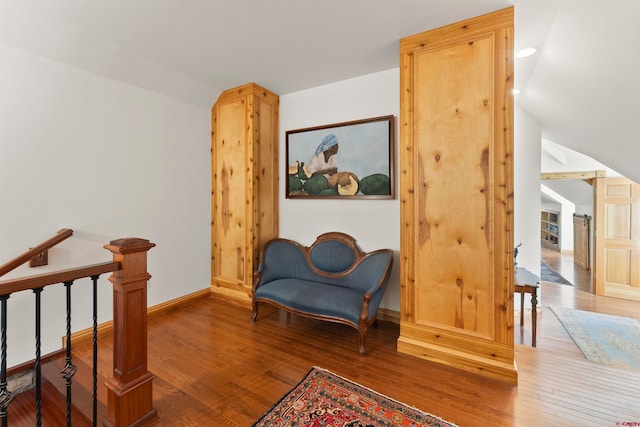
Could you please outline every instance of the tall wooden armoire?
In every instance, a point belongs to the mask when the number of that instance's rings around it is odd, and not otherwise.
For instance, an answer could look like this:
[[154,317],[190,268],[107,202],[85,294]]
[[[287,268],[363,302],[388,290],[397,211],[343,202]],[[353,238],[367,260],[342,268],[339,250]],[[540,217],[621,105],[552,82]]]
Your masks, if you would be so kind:
[[514,265],[513,248],[513,7],[402,39],[400,45],[401,101],[401,177],[401,245],[400,249],[401,315],[398,351],[508,382],[517,383],[517,371],[514,360],[514,332],[513,291]]
[[211,163],[212,167],[211,284],[213,291],[249,300],[255,271],[257,267],[260,248],[268,239],[278,236],[278,118],[279,96],[253,83],[222,92],[212,109]]

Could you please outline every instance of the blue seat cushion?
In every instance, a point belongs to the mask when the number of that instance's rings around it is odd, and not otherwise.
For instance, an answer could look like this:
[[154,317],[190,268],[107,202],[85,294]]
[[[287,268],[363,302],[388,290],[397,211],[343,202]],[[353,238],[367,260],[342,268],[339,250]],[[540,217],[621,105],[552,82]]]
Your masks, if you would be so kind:
[[306,313],[341,318],[358,325],[358,320],[363,302],[363,297],[362,293],[353,289],[321,283],[299,279],[285,279],[276,280],[263,284],[257,289],[255,294],[257,299],[267,299],[287,307]]

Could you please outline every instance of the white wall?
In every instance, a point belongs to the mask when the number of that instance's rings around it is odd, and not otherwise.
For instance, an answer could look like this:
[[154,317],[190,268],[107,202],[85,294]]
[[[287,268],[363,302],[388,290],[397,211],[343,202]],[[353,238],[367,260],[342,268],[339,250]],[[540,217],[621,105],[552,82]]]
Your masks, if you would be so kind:
[[[363,250],[369,251],[381,248],[389,248],[395,251],[394,265],[388,287],[381,305],[392,310],[399,310],[399,270],[398,253],[400,244],[399,237],[399,199],[387,200],[306,200],[285,198],[285,180],[280,179],[280,235],[310,246],[319,234],[330,231],[340,231],[353,236]],[[353,79],[280,96],[280,170],[285,171],[285,132],[291,130],[393,114],[396,118],[395,166],[397,171],[398,160],[399,70],[394,69]],[[396,195],[399,188],[396,172]]]
[[542,148],[541,169],[542,173],[567,172],[589,171],[604,170],[607,177],[618,177],[622,175],[613,169],[586,155],[556,143],[548,139],[542,138]]
[[[536,275],[540,274],[541,247],[540,238],[541,205],[540,194],[540,180],[541,126],[524,110],[516,106],[514,121],[514,239],[514,245],[522,244],[517,259],[518,267],[527,269]],[[520,298],[514,298],[515,309],[520,309]],[[525,307],[530,307],[530,299],[525,297]]]
[[[118,82],[0,44],[0,242],[0,264],[5,262],[44,240],[62,228],[72,228],[76,235],[50,252],[50,269],[110,260],[112,255],[101,247],[112,239],[131,236],[145,238],[157,244],[149,253],[148,269],[152,276],[148,290],[148,305],[152,306],[209,287],[210,276],[210,111],[154,92]],[[25,326],[21,334],[33,335],[33,300],[31,292],[11,296],[9,303],[9,365],[34,357],[33,344],[15,332],[15,326]],[[43,343],[43,353],[59,348],[64,329],[64,314],[61,318],[52,311],[63,302],[60,292],[46,289],[43,295],[43,335],[53,340]],[[90,326],[90,318],[83,315],[89,308],[87,293],[80,281],[74,287],[73,331]],[[105,274],[100,280],[100,322],[112,317],[110,285]],[[15,275],[33,274],[46,269],[21,268]]]
[[526,268],[535,274],[539,274],[541,253],[540,244],[540,213],[541,209],[540,190],[540,180],[541,126],[523,109],[516,107],[515,111],[514,126],[514,211],[515,223],[514,244],[522,243],[517,260],[519,266]]

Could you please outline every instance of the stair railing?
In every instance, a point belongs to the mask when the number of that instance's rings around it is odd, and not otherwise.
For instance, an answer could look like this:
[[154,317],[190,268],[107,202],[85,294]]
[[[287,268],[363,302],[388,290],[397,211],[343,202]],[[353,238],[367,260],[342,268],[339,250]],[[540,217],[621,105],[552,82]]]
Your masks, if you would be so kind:
[[[156,245],[144,239],[134,238],[125,238],[112,241],[103,247],[112,253],[112,261],[14,279],[0,281],[0,420],[2,427],[7,427],[9,406],[13,397],[7,386],[7,352],[8,300],[13,293],[31,290],[35,293],[35,381],[36,403],[35,426],[42,425],[41,403],[41,294],[48,285],[64,284],[66,291],[66,307],[65,366],[61,373],[65,380],[67,405],[66,412],[67,426],[71,426],[72,381],[76,368],[72,361],[71,344],[71,287],[76,280],[89,277],[93,285],[92,303],[93,309],[93,425],[98,426],[97,411],[97,281],[101,274],[112,272],[110,279],[113,289],[113,328],[114,334],[113,357],[113,374],[105,383],[108,394],[108,416],[102,423],[107,426],[121,427],[133,425],[142,425],[157,418],[157,412],[153,409],[152,388],[154,375],[147,371],[147,305],[146,290],[147,282],[151,277],[147,271],[147,251]],[[64,228],[55,236],[0,267],[0,276],[12,270],[70,236],[74,232]]]
[[1,266],[0,267],[0,277],[11,271],[41,254],[69,237],[73,234],[73,230],[65,228],[58,231],[56,235],[48,239],[35,247],[30,249],[24,253]]

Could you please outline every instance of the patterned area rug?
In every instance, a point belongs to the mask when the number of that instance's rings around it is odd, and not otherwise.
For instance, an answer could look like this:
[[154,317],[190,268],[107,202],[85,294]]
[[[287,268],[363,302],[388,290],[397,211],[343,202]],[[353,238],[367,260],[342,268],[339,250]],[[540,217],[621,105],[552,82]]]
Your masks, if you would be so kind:
[[568,285],[574,285],[563,277],[551,269],[545,262],[541,261],[541,280],[543,281],[556,283]]
[[285,426],[314,427],[324,426],[347,427],[425,426],[446,427],[456,427],[454,425],[434,416],[391,399],[321,368],[314,367],[299,384],[288,393],[270,410],[252,426],[271,427]]
[[625,369],[640,370],[640,322],[634,319],[624,317],[558,307],[550,307],[588,360]]

